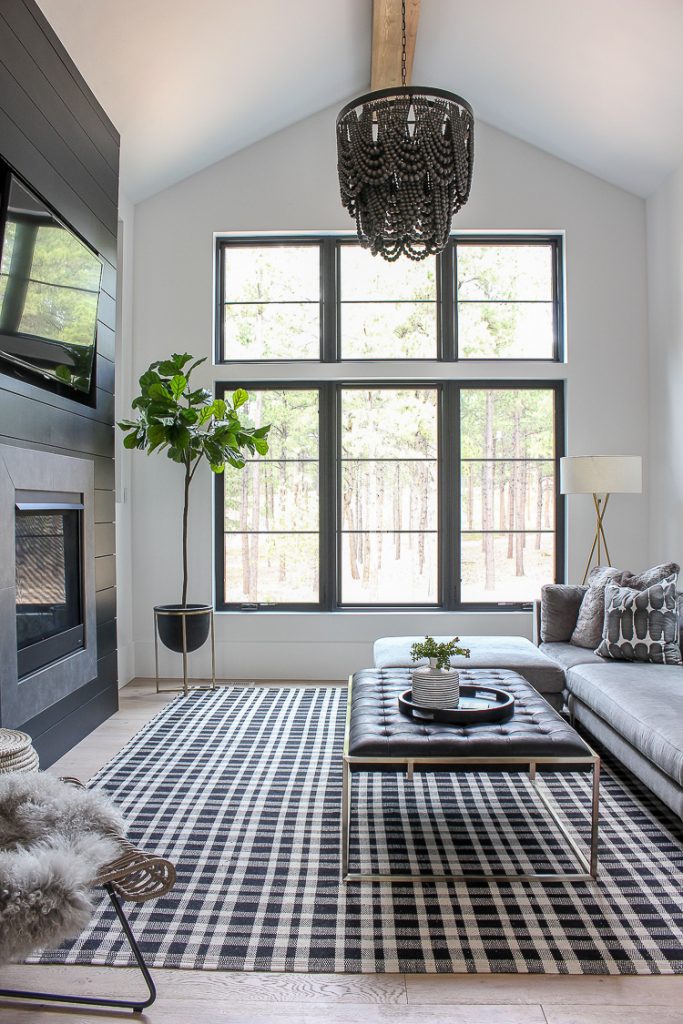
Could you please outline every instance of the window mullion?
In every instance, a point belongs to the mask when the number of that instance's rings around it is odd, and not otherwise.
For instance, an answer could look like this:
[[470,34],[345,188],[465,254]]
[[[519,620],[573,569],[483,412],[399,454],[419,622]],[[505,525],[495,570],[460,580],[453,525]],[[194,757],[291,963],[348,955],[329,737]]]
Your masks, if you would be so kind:
[[439,359],[446,361],[453,361],[457,359],[456,333],[455,277],[456,242],[452,238],[437,259],[439,265],[437,296],[439,315]]
[[563,275],[563,254],[560,240],[556,238],[553,242],[553,301],[554,339],[554,360],[561,363],[565,358],[564,327],[564,298]]
[[225,276],[224,265],[224,253],[225,243],[217,239],[215,257],[215,293],[214,358],[217,365],[226,361],[224,338],[224,280]]
[[320,574],[320,608],[328,612],[336,607],[337,576],[337,560],[336,556],[337,544],[337,477],[338,469],[337,446],[337,414],[336,389],[334,383],[323,383],[319,389],[319,449],[320,465],[319,474]]
[[441,581],[441,602],[444,609],[454,609],[460,598],[460,447],[459,386],[454,382],[448,382],[443,385],[441,400],[440,442],[439,446],[440,512],[439,533]]
[[322,239],[321,246],[321,356],[322,363],[339,361],[339,350],[338,327],[339,322],[338,281],[338,241],[332,237]]

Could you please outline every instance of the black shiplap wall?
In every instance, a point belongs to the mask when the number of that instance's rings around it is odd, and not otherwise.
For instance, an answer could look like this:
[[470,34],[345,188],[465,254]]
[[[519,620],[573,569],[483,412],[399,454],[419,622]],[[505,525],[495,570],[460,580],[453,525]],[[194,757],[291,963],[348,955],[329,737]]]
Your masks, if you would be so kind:
[[41,767],[46,767],[117,709],[116,608],[114,522],[114,383],[119,136],[64,49],[34,0],[0,0],[0,154],[104,257],[103,293],[99,309],[96,408],[91,408],[57,396],[34,385],[0,374],[0,442],[88,457],[95,463],[98,678],[25,725],[41,755]]

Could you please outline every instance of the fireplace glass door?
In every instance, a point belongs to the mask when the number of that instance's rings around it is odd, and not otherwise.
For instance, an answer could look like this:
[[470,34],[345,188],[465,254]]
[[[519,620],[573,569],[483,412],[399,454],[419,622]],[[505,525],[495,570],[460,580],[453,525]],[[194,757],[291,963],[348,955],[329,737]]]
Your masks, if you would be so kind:
[[82,562],[81,519],[83,506],[79,504],[18,503],[16,507],[16,611],[18,675],[22,678],[84,647],[84,624],[82,590],[83,569]]

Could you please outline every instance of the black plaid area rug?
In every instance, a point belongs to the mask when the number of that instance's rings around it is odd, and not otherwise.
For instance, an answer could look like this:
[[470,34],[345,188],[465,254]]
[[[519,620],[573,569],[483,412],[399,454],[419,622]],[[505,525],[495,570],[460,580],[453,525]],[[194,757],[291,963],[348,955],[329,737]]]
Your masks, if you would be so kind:
[[[341,764],[346,691],[338,687],[225,687],[174,700],[92,780],[122,806],[133,841],[169,857],[178,867],[177,887],[160,901],[126,907],[148,963],[156,967],[315,972],[499,972],[621,974],[683,973],[683,832],[652,798],[608,763],[603,774],[599,881],[595,883],[340,884]],[[482,865],[489,871],[569,866],[562,839],[536,802],[523,775],[443,775],[416,776],[414,784],[395,774],[361,776],[354,784],[353,867],[443,871]],[[87,932],[61,950],[42,954],[41,962],[126,965],[130,959],[111,909],[103,899]],[[588,825],[589,797],[587,776],[555,776],[549,785],[566,818],[584,836]]]

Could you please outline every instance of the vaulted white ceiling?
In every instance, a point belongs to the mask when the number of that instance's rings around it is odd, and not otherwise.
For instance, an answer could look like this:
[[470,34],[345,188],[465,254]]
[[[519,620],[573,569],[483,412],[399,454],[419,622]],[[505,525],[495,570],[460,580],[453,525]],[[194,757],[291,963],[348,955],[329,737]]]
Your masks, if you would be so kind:
[[[122,186],[135,202],[309,115],[366,90],[370,79],[371,0],[127,0],[38,0],[41,7],[122,136]],[[469,100],[479,118],[640,195],[648,195],[683,159],[683,1],[671,0],[423,0],[412,81],[456,91]]]

